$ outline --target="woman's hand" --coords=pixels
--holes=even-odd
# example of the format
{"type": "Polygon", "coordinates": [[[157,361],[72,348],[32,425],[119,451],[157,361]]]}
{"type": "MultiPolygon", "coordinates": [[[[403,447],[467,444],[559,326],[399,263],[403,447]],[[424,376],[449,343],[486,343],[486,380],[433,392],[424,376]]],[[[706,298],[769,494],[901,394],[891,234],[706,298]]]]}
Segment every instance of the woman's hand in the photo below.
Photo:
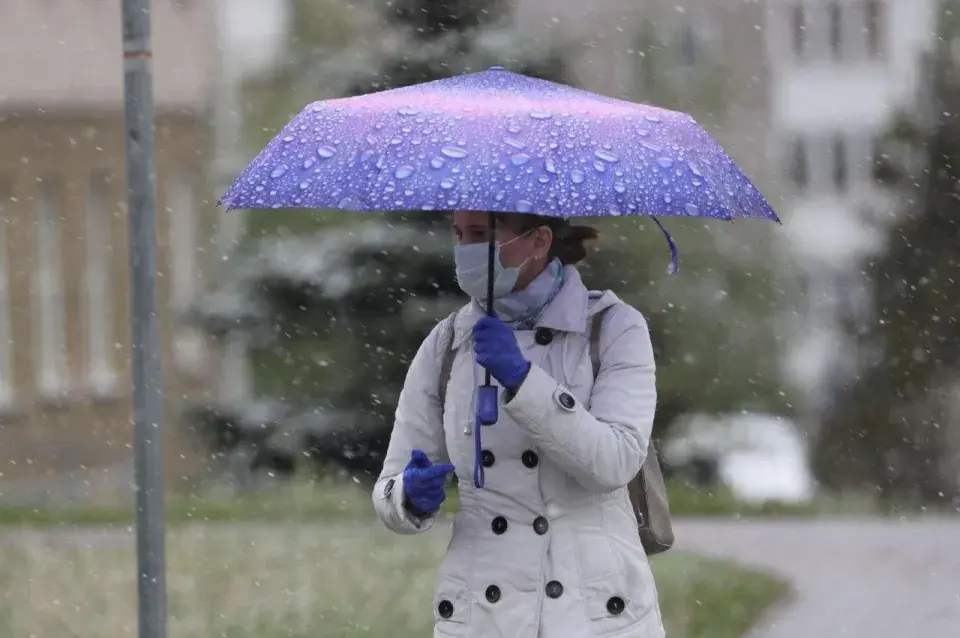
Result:
{"type": "Polygon", "coordinates": [[[412,511],[419,516],[430,515],[438,511],[446,496],[444,488],[447,477],[455,468],[450,464],[433,464],[429,458],[422,450],[412,450],[411,459],[403,473],[403,486],[407,503],[412,511]]]}
{"type": "Polygon", "coordinates": [[[517,342],[513,329],[495,316],[484,316],[475,325],[473,329],[475,354],[477,363],[486,369],[507,390],[514,392],[522,385],[530,368],[530,362],[526,360],[517,342]]]}

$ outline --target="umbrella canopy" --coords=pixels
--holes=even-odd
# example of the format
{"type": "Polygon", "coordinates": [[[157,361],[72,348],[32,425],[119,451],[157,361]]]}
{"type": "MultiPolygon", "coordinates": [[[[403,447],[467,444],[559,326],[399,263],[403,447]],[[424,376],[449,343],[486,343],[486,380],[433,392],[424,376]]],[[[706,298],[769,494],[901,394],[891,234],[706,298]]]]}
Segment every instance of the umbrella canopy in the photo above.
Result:
{"type": "MultiPolygon", "coordinates": [[[[395,211],[487,210],[492,229],[496,213],[533,213],[563,218],[637,215],[660,216],[706,217],[719,219],[752,218],[780,221],[764,197],[710,135],[690,115],[610,98],[493,67],[485,71],[367,95],[313,103],[303,110],[262,150],[220,200],[229,208],[296,208],[395,211]]],[[[498,391],[488,371],[477,396],[474,483],[483,487],[481,427],[498,421],[498,391]]],[[[487,312],[493,314],[494,233],[489,234],[487,312]]],[[[673,270],[678,267],[677,247],[661,224],[671,250],[673,270]]]]}
{"type": "Polygon", "coordinates": [[[294,118],[249,165],[220,201],[229,208],[309,208],[369,211],[453,210],[534,213],[562,217],[644,215],[777,220],[777,216],[757,188],[709,134],[687,114],[605,97],[494,67],[482,72],[361,96],[312,103],[294,118]]]}

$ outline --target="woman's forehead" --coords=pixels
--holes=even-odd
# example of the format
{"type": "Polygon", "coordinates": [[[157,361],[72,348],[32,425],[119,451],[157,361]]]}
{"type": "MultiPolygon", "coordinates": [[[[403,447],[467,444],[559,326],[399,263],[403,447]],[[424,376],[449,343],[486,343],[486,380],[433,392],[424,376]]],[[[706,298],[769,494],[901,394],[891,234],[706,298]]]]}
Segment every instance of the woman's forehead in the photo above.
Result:
{"type": "MultiPolygon", "coordinates": [[[[490,221],[489,213],[481,211],[455,211],[453,214],[453,227],[460,230],[488,230],[490,221]]],[[[512,229],[512,224],[507,223],[498,215],[495,221],[495,227],[499,230],[508,230],[512,229]]]]}

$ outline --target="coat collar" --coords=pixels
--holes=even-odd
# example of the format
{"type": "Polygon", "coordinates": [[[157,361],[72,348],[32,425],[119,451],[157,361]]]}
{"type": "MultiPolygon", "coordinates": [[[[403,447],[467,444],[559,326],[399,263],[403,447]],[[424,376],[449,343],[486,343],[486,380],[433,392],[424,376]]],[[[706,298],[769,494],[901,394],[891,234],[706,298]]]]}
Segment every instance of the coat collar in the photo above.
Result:
{"type": "MultiPolygon", "coordinates": [[[[565,265],[563,285],[544,310],[536,326],[543,327],[558,331],[582,333],[586,331],[589,312],[591,305],[591,294],[584,285],[576,267],[565,265]]],[[[457,312],[454,327],[454,348],[461,346],[471,335],[473,326],[486,313],[476,302],[470,302],[457,312]]]]}

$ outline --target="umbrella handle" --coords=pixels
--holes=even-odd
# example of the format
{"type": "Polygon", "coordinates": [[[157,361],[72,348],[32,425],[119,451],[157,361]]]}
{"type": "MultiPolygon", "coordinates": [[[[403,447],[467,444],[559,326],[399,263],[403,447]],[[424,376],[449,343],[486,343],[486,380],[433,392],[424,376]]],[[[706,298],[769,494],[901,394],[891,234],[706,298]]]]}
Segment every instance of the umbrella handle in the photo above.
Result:
{"type": "MultiPolygon", "coordinates": [[[[492,384],[492,374],[486,370],[484,385],[478,388],[476,422],[474,430],[475,453],[474,464],[474,483],[476,488],[484,488],[484,469],[482,463],[482,427],[492,425],[498,421],[498,404],[499,394],[498,387],[492,384]]],[[[486,311],[489,316],[493,316],[495,266],[496,252],[495,229],[496,217],[494,212],[488,212],[488,250],[486,311]]]]}

